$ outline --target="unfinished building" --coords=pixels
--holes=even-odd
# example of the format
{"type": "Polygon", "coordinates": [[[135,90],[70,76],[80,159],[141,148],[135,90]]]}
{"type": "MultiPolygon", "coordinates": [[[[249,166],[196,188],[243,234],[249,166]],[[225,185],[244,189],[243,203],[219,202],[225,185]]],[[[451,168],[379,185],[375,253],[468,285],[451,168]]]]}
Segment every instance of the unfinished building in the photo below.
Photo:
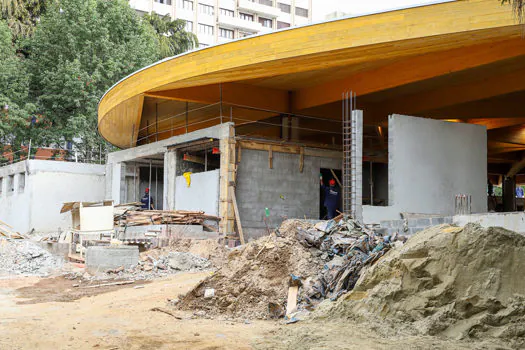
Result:
{"type": "Polygon", "coordinates": [[[121,203],[138,201],[146,188],[150,189],[155,209],[201,210],[221,217],[219,231],[226,237],[235,237],[243,230],[246,237],[256,237],[275,227],[285,218],[320,218],[324,217],[320,179],[336,179],[344,189],[341,208],[369,223],[391,225],[405,213],[419,214],[418,219],[410,224],[415,227],[449,220],[455,213],[456,195],[468,197],[468,213],[487,212],[487,182],[504,185],[503,206],[508,212],[516,209],[515,184],[521,182],[525,144],[522,129],[525,119],[521,105],[525,95],[524,63],[525,43],[509,9],[492,0],[468,0],[429,5],[326,22],[252,37],[191,52],[159,62],[134,73],[114,85],[101,100],[99,107],[99,130],[102,136],[122,150],[109,155],[106,171],[106,197],[121,203]]]}

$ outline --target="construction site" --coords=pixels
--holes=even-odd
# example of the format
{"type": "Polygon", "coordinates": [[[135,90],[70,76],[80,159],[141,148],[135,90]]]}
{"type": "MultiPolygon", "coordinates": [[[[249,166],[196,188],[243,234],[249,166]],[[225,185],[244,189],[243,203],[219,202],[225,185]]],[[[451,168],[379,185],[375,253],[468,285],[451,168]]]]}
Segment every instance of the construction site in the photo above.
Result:
{"type": "Polygon", "coordinates": [[[329,21],[257,35],[188,52],[145,67],[114,84],[98,102],[98,131],[103,138],[120,150],[108,154],[105,165],[30,159],[0,167],[0,349],[514,349],[525,348],[525,200],[519,190],[525,183],[525,43],[522,25],[517,24],[509,8],[493,0],[449,1],[329,21]]]}

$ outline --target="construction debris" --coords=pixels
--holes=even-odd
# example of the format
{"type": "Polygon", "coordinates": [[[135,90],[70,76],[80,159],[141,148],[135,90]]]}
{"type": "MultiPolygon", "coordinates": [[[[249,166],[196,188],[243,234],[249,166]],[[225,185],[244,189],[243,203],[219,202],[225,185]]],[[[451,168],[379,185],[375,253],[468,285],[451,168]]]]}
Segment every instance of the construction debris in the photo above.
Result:
{"type": "Polygon", "coordinates": [[[522,274],[525,269],[525,236],[500,228],[484,228],[475,224],[469,224],[463,228],[443,225],[425,230],[410,238],[402,248],[393,250],[376,264],[363,273],[352,291],[331,306],[316,313],[318,317],[338,319],[357,318],[376,323],[376,327],[391,328],[426,335],[436,335],[457,339],[474,338],[478,339],[497,338],[506,342],[513,348],[524,348],[525,342],[525,281],[522,274]]]}
{"type": "Polygon", "coordinates": [[[201,310],[210,315],[217,314],[224,314],[235,317],[268,319],[287,314],[313,306],[325,298],[334,298],[353,287],[363,267],[373,263],[391,247],[388,242],[391,237],[382,237],[349,219],[342,219],[320,223],[316,225],[302,220],[286,220],[279,230],[269,236],[236,248],[229,254],[227,263],[215,274],[205,280],[183,298],[178,305],[183,310],[201,310]],[[214,298],[204,298],[207,289],[215,289],[214,298]]]}
{"type": "Polygon", "coordinates": [[[218,222],[220,218],[216,216],[208,215],[201,211],[185,211],[181,210],[175,211],[151,210],[126,210],[122,211],[120,208],[115,211],[114,221],[115,219],[115,226],[121,226],[119,227],[168,224],[191,225],[197,224],[200,225],[204,225],[205,221],[214,221],[218,222]]]}
{"type": "Polygon", "coordinates": [[[6,239],[0,237],[0,274],[33,275],[47,275],[63,266],[64,260],[53,255],[30,240],[6,239]]]}
{"type": "Polygon", "coordinates": [[[25,237],[19,233],[13,230],[13,228],[9,225],[1,221],[0,222],[0,236],[2,236],[6,238],[19,239],[24,239],[25,237]]]}

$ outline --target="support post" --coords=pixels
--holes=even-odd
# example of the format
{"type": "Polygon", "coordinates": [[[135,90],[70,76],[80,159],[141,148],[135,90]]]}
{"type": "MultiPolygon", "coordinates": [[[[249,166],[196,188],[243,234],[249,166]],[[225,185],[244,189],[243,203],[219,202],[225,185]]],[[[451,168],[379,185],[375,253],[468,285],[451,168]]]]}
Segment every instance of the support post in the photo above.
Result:
{"type": "Polygon", "coordinates": [[[228,130],[225,137],[221,138],[219,142],[220,150],[220,190],[219,213],[221,220],[219,228],[219,231],[224,237],[229,236],[234,232],[234,223],[235,217],[231,193],[232,187],[232,183],[234,183],[235,153],[236,148],[234,139],[235,133],[232,123],[227,125],[228,130]]]}
{"type": "Polygon", "coordinates": [[[175,210],[176,181],[177,150],[168,150],[164,155],[164,193],[163,195],[164,199],[163,203],[164,205],[163,210],[175,210]]]}
{"type": "Polygon", "coordinates": [[[516,184],[515,180],[516,180],[515,176],[511,177],[504,177],[503,184],[503,208],[504,212],[511,212],[516,211],[516,184]]]}

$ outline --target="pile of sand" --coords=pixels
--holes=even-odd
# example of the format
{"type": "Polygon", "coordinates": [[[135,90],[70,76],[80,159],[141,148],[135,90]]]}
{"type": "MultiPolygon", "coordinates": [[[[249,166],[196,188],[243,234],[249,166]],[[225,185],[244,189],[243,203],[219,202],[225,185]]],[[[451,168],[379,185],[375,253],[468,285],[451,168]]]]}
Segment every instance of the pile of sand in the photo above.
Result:
{"type": "Polygon", "coordinates": [[[509,342],[513,347],[525,346],[525,236],[499,228],[484,229],[477,225],[468,225],[463,228],[442,225],[421,232],[410,238],[403,247],[390,251],[376,264],[363,273],[352,291],[331,307],[319,311],[319,316],[334,318],[347,317],[353,319],[385,321],[394,328],[410,329],[416,334],[439,335],[456,339],[475,338],[496,338],[509,342]]]}
{"type": "Polygon", "coordinates": [[[226,315],[233,318],[244,319],[265,319],[283,316],[289,286],[288,282],[291,274],[305,278],[319,274],[323,264],[320,257],[321,252],[313,248],[307,248],[300,244],[296,237],[298,227],[311,227],[311,225],[295,220],[289,220],[282,225],[278,233],[273,234],[232,250],[229,254],[227,263],[212,276],[206,279],[194,289],[183,297],[177,305],[181,310],[199,311],[207,316],[226,315]],[[205,298],[205,290],[214,289],[214,297],[205,298]]]}

